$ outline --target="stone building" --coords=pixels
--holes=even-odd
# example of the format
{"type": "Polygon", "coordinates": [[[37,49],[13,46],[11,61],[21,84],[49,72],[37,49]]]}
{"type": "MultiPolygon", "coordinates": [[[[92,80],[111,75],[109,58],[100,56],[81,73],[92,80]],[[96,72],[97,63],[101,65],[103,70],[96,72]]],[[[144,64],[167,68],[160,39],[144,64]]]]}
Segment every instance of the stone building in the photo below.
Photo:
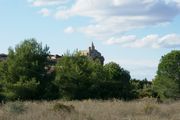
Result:
{"type": "Polygon", "coordinates": [[[98,50],[96,50],[96,49],[93,42],[92,41],[92,45],[90,46],[88,50],[82,50],[80,51],[81,55],[88,56],[92,58],[93,60],[97,60],[96,59],[100,60],[101,64],[104,64],[104,60],[106,60],[104,58],[98,50]]]}
{"type": "Polygon", "coordinates": [[[7,54],[0,54],[0,61],[5,61],[7,58],[7,54]]]}
{"type": "Polygon", "coordinates": [[[59,54],[53,55],[52,54],[48,56],[48,59],[51,65],[55,65],[57,62],[62,56],[58,55],[59,54]]]}

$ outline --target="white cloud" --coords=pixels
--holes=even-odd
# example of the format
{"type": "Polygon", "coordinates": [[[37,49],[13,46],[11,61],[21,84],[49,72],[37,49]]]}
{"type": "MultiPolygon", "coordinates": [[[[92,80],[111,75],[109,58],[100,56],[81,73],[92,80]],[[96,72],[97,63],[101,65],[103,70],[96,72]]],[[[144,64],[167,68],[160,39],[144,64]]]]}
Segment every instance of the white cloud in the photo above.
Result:
{"type": "Polygon", "coordinates": [[[63,4],[67,2],[67,0],[28,0],[28,2],[32,4],[34,6],[45,6],[54,5],[63,4]]]}
{"type": "Polygon", "coordinates": [[[43,15],[45,17],[50,16],[51,13],[49,9],[45,8],[42,8],[39,12],[38,10],[38,13],[43,15]]]}
{"type": "Polygon", "coordinates": [[[29,0],[30,3],[35,6],[54,5],[58,5],[58,7],[62,7],[66,9],[59,9],[61,10],[56,9],[56,12],[55,17],[59,19],[68,19],[69,17],[76,16],[80,16],[92,18],[91,19],[88,25],[80,28],[82,32],[90,36],[100,38],[108,36],[108,37],[123,33],[124,32],[134,29],[142,28],[148,26],[152,26],[167,23],[172,21],[180,12],[180,6],[178,6],[179,0],[29,0]]]}
{"type": "Polygon", "coordinates": [[[106,41],[106,44],[110,45],[117,44],[125,44],[135,42],[137,38],[135,38],[137,37],[133,35],[129,35],[127,36],[123,36],[120,38],[115,38],[113,37],[106,41]]]}
{"type": "Polygon", "coordinates": [[[123,36],[116,38],[113,37],[106,41],[105,44],[112,45],[114,44],[119,45],[123,47],[140,48],[144,47],[155,48],[175,48],[179,47],[180,49],[180,35],[174,34],[168,34],[163,36],[155,35],[152,34],[152,35],[145,36],[144,38],[139,38],[133,35],[123,36]]]}
{"type": "Polygon", "coordinates": [[[75,29],[72,27],[70,26],[68,27],[63,31],[68,34],[75,32],[75,29]]]}
{"type": "MultiPolygon", "coordinates": [[[[90,22],[85,26],[77,27],[76,29],[77,31],[102,40],[110,38],[106,43],[109,44],[115,44],[113,43],[120,44],[124,47],[151,47],[155,48],[164,47],[179,47],[179,36],[173,34],[162,37],[158,35],[149,35],[143,38],[138,38],[135,36],[120,36],[125,32],[135,29],[143,28],[149,26],[157,26],[166,24],[172,22],[174,18],[180,14],[180,0],[29,0],[30,3],[35,6],[53,5],[57,5],[54,10],[56,12],[54,16],[59,19],[69,19],[70,17],[77,16],[87,17],[90,18],[88,22],[90,22]],[[56,9],[60,7],[62,9],[56,9]]],[[[74,32],[75,28],[69,27],[64,30],[65,33],[70,33],[74,32]]],[[[48,10],[44,10],[40,12],[45,16],[48,16],[48,10]]]]}
{"type": "Polygon", "coordinates": [[[94,22],[92,24],[92,22],[87,26],[85,26],[81,28],[83,32],[91,36],[97,37],[100,38],[105,35],[107,36],[111,36],[134,29],[148,26],[157,25],[165,23],[170,22],[179,14],[179,8],[175,1],[172,1],[166,2],[162,0],[109,0],[76,0],[75,4],[70,8],[64,9],[66,10],[61,10],[56,13],[56,18],[66,18],[66,19],[72,16],[81,16],[88,17],[92,18],[94,22]]]}

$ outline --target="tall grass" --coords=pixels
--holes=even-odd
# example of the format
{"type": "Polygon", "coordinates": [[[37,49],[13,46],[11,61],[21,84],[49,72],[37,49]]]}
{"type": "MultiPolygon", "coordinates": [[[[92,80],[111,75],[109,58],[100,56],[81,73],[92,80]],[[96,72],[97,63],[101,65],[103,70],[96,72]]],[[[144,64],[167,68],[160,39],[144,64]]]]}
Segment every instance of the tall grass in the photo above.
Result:
{"type": "Polygon", "coordinates": [[[45,101],[39,102],[41,101],[31,102],[25,102],[21,103],[17,102],[13,103],[7,103],[3,105],[0,106],[0,120],[180,120],[180,102],[165,103],[159,104],[155,102],[155,101],[151,99],[146,99],[148,100],[140,100],[128,102],[118,101],[120,100],[98,101],[94,100],[76,101],[53,101],[49,102],[45,101]]]}

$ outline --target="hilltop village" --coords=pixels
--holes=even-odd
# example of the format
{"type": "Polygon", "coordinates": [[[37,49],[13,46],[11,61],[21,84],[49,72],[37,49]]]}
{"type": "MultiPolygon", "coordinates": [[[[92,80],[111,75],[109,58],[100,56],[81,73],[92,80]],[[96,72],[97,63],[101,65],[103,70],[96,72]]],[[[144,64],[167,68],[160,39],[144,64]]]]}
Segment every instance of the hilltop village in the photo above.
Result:
{"type": "MultiPolygon", "coordinates": [[[[97,51],[93,42],[92,42],[91,46],[86,50],[82,50],[78,51],[80,52],[80,55],[85,56],[87,56],[93,59],[94,60],[98,59],[101,63],[102,64],[104,64],[104,60],[106,60],[104,58],[98,50],[97,51]]],[[[57,55],[59,54],[53,55],[52,54],[48,56],[48,57],[52,63],[52,64],[58,62],[56,61],[64,56],[62,55],[57,55]]],[[[3,53],[1,54],[0,55],[0,61],[5,61],[7,59],[8,55],[3,53]]]]}

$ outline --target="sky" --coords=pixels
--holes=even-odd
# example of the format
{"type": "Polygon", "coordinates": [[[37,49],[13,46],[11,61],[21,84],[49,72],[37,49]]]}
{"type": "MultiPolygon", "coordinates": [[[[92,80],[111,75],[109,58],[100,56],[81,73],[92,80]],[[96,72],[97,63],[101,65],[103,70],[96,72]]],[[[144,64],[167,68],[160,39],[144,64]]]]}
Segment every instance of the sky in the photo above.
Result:
{"type": "Polygon", "coordinates": [[[43,46],[47,44],[50,48],[51,54],[63,54],[68,50],[73,51],[76,49],[82,50],[87,49],[93,41],[96,47],[96,48],[105,58],[105,63],[113,61],[117,63],[122,67],[130,72],[132,78],[142,79],[146,78],[151,81],[155,76],[159,62],[162,56],[173,50],[180,50],[180,0],[0,0],[0,53],[8,53],[8,47],[14,47],[25,39],[34,38],[39,42],[43,42],[43,46]]]}

